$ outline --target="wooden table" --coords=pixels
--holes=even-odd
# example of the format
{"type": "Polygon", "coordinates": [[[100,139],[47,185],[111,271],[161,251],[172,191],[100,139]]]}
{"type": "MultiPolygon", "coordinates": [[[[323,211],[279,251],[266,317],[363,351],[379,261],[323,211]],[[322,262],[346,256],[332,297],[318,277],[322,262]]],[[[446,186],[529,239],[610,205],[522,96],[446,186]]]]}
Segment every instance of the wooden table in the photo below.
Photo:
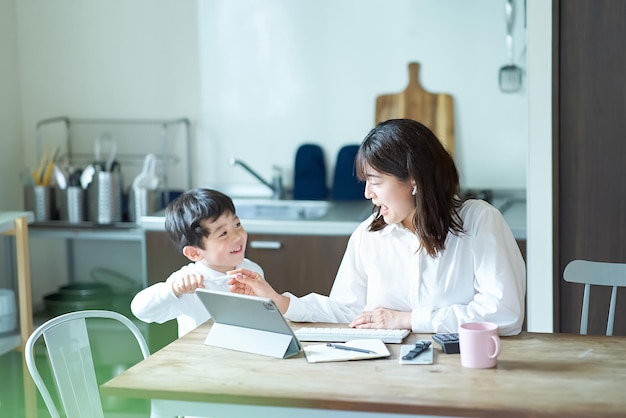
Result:
{"type": "MultiPolygon", "coordinates": [[[[334,363],[307,364],[303,353],[288,359],[277,359],[207,346],[202,343],[210,326],[210,321],[101,386],[102,395],[155,399],[153,409],[167,413],[218,417],[241,416],[269,417],[286,416],[310,417],[315,416],[356,416],[351,411],[377,412],[379,417],[391,414],[432,415],[482,417],[553,417],[626,416],[626,337],[585,336],[564,334],[523,333],[517,336],[502,338],[502,352],[496,369],[470,369],[460,366],[460,356],[443,354],[436,344],[434,365],[402,365],[398,363],[399,344],[387,344],[392,354],[391,358],[334,363]]],[[[403,343],[410,343],[419,338],[430,339],[431,335],[411,335],[403,343]]],[[[295,329],[303,324],[294,324],[295,329]]]]}

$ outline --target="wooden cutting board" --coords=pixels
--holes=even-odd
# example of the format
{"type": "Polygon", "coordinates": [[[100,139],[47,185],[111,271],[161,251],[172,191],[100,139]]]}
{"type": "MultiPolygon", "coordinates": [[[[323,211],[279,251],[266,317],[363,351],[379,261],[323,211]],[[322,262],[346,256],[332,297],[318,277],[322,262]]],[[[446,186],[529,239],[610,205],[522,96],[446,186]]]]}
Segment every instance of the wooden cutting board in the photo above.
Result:
{"type": "Polygon", "coordinates": [[[429,93],[420,85],[419,78],[420,63],[409,63],[409,82],[407,87],[402,93],[379,95],[376,100],[376,124],[389,119],[404,118],[417,120],[431,129],[444,145],[451,155],[454,155],[454,128],[453,99],[451,95],[440,93],[429,93]]]}

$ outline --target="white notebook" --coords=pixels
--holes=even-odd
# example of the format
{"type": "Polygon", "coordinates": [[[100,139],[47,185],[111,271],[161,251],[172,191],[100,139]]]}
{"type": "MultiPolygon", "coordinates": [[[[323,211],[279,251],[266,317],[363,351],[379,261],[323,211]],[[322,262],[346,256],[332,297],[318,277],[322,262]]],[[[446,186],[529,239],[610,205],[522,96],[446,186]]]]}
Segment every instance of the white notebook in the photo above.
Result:
{"type": "Polygon", "coordinates": [[[360,340],[353,340],[338,344],[327,343],[317,344],[310,344],[304,348],[306,359],[310,363],[345,361],[371,359],[386,357],[390,356],[390,353],[383,341],[379,339],[364,339],[360,340]],[[370,352],[354,351],[350,348],[365,351],[370,352]]]}

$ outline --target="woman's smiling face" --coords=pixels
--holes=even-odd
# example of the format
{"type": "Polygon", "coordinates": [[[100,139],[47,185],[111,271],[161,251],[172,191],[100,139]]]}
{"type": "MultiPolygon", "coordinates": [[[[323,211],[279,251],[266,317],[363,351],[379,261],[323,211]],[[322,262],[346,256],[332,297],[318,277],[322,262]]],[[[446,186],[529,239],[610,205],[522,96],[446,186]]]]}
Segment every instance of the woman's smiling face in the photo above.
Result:
{"type": "Polygon", "coordinates": [[[368,166],[365,171],[365,178],[366,182],[365,191],[365,197],[372,200],[372,203],[380,208],[379,212],[387,224],[401,223],[406,228],[412,231],[416,231],[413,225],[413,218],[416,208],[414,195],[412,195],[413,183],[409,180],[403,181],[394,176],[381,173],[368,166]]]}

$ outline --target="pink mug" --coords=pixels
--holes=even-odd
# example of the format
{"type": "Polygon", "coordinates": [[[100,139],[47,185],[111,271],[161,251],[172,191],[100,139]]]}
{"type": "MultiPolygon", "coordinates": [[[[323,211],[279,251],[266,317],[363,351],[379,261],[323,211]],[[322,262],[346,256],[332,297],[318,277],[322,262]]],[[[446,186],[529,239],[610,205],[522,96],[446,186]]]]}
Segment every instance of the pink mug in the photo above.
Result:
{"type": "Polygon", "coordinates": [[[464,367],[473,368],[491,368],[496,366],[498,357],[501,350],[500,340],[498,334],[498,327],[495,323],[487,322],[472,322],[459,325],[459,341],[461,362],[464,367]]]}

